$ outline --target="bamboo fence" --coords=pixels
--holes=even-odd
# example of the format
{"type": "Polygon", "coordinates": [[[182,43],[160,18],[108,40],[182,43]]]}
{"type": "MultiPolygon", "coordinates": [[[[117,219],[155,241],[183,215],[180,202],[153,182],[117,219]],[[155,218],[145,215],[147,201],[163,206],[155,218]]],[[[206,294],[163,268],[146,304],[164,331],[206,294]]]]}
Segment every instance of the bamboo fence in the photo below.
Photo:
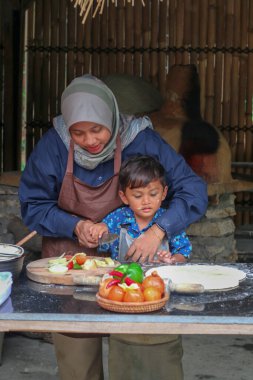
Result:
{"type": "MultiPolygon", "coordinates": [[[[253,128],[252,123],[253,75],[253,0],[146,0],[144,7],[141,0],[135,0],[133,7],[131,2],[122,0],[105,2],[102,14],[92,17],[92,11],[88,14],[84,25],[78,9],[70,0],[36,0],[25,1],[21,13],[27,25],[27,38],[24,44],[28,59],[26,74],[28,83],[26,102],[26,137],[27,157],[41,136],[49,127],[53,117],[60,112],[60,96],[65,86],[75,77],[89,72],[99,77],[114,73],[124,73],[142,77],[151,82],[165,95],[166,91],[166,75],[173,64],[195,64],[198,70],[201,88],[201,111],[204,119],[218,127],[226,138],[231,148],[233,162],[253,162],[252,141],[253,128]]],[[[241,211],[237,213],[236,224],[253,223],[253,197],[251,192],[237,195],[237,200],[241,211]]],[[[253,177],[253,168],[235,168],[236,173],[253,177]]],[[[2,70],[0,62],[0,80],[2,70]]]]}

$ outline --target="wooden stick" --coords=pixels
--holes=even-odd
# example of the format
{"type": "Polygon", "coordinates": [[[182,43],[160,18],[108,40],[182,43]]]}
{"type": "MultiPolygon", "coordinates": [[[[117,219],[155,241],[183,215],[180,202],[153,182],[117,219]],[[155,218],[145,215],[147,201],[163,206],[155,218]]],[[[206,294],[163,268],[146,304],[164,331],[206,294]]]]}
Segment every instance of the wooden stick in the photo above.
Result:
{"type": "Polygon", "coordinates": [[[24,244],[37,234],[37,231],[33,231],[30,233],[22,239],[15,244],[15,245],[22,246],[24,244]]]}

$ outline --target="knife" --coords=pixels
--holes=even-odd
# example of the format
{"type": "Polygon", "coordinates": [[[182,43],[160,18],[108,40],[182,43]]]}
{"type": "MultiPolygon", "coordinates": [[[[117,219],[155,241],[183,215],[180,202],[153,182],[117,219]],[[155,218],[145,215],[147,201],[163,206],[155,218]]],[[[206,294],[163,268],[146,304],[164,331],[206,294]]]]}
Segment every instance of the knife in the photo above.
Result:
{"type": "Polygon", "coordinates": [[[107,243],[108,244],[112,243],[113,242],[118,238],[119,238],[118,234],[112,233],[105,233],[100,237],[99,238],[99,246],[100,246],[107,243]]]}

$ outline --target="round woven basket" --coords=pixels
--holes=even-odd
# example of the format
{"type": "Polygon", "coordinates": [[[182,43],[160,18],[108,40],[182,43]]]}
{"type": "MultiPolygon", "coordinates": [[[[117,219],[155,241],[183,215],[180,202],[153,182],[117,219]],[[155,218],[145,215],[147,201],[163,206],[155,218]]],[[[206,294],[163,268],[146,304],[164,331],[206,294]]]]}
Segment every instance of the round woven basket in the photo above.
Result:
{"type": "Polygon", "coordinates": [[[122,313],[145,313],[155,311],[161,309],[165,304],[169,298],[169,294],[165,293],[164,297],[161,299],[156,301],[144,302],[123,302],[113,301],[103,298],[97,293],[96,296],[98,304],[103,308],[110,311],[122,313]]]}

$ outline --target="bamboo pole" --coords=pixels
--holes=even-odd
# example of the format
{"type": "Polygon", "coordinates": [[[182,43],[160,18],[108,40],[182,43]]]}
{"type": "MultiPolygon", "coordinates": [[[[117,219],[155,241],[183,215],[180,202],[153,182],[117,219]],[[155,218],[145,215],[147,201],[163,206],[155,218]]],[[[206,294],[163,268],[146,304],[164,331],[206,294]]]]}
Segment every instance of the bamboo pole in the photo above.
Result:
{"type": "MultiPolygon", "coordinates": [[[[150,36],[151,32],[150,19],[150,2],[148,2],[144,8],[143,6],[143,18],[142,16],[143,22],[143,45],[144,49],[146,49],[150,47],[150,36]]],[[[150,55],[149,53],[145,51],[143,55],[143,75],[144,79],[149,80],[150,76],[150,55]]]]}
{"type": "MultiPolygon", "coordinates": [[[[239,54],[234,52],[232,56],[231,79],[231,93],[230,116],[230,125],[235,128],[238,124],[238,106],[239,84],[239,54]]],[[[234,3],[233,19],[234,19],[233,25],[234,33],[232,46],[236,47],[240,46],[240,31],[241,27],[240,22],[240,2],[236,1],[234,3]]],[[[236,150],[237,136],[237,132],[232,130],[230,133],[230,144],[232,157],[232,161],[236,161],[236,150]]]]}
{"type": "MultiPolygon", "coordinates": [[[[131,4],[127,3],[126,4],[125,23],[125,44],[126,48],[129,48],[133,47],[133,8],[131,4]]],[[[128,51],[125,55],[125,73],[132,75],[133,73],[132,53],[128,51]]]]}
{"type": "MultiPolygon", "coordinates": [[[[98,48],[100,45],[100,31],[99,33],[100,25],[100,18],[98,17],[96,17],[92,19],[92,32],[93,30],[92,37],[92,47],[94,48],[98,48]]],[[[96,76],[96,77],[100,77],[100,68],[99,63],[100,65],[100,60],[99,53],[95,52],[92,55],[92,74],[96,76]]]]}
{"type": "MultiPolygon", "coordinates": [[[[142,22],[142,6],[141,2],[136,2],[134,8],[134,43],[135,49],[140,49],[142,46],[142,28],[141,30],[142,22]]],[[[134,54],[133,72],[135,76],[142,76],[142,72],[141,68],[142,64],[142,54],[138,51],[137,50],[134,54]]]]}
{"type": "MultiPolygon", "coordinates": [[[[207,54],[206,82],[206,86],[205,109],[205,120],[212,124],[213,122],[214,95],[214,58],[213,53],[209,51],[207,54]]],[[[215,46],[215,37],[216,21],[215,0],[209,0],[208,9],[208,18],[207,41],[207,46],[210,48],[215,46]]]]}
{"type": "MultiPolygon", "coordinates": [[[[78,51],[76,55],[76,65],[75,63],[76,69],[76,75],[77,77],[83,75],[85,72],[85,57],[83,52],[79,51],[78,51]]],[[[84,26],[81,22],[80,18],[78,17],[77,16],[76,25],[77,30],[76,35],[76,45],[78,48],[82,48],[84,44],[84,26]]]]}
{"type": "MultiPolygon", "coordinates": [[[[58,72],[57,95],[57,100],[56,113],[59,114],[61,110],[60,109],[60,101],[62,93],[65,88],[67,83],[66,70],[66,63],[65,63],[67,55],[68,54],[61,50],[60,51],[58,55],[59,59],[58,60],[58,72]]],[[[67,35],[67,24],[66,26],[67,14],[68,9],[67,6],[66,1],[62,1],[60,0],[59,3],[59,19],[58,23],[59,23],[58,27],[59,39],[59,47],[61,48],[65,47],[66,43],[67,35]]],[[[51,118],[54,116],[53,110],[50,110],[51,118]]]]}
{"type": "MultiPolygon", "coordinates": [[[[33,117],[33,107],[35,99],[33,92],[33,88],[34,82],[32,78],[34,77],[34,53],[30,50],[28,50],[27,63],[27,91],[26,114],[27,125],[26,132],[26,158],[27,160],[34,146],[33,141],[33,128],[29,125],[32,121],[33,117]]],[[[31,45],[34,40],[34,31],[33,29],[35,14],[34,4],[28,8],[27,25],[27,39],[28,45],[31,45]]]]}
{"type": "MultiPolygon", "coordinates": [[[[176,32],[175,28],[176,22],[176,0],[172,0],[169,2],[168,19],[169,39],[169,47],[171,47],[171,48],[176,46],[176,32]]],[[[169,54],[169,68],[173,66],[176,62],[175,56],[176,58],[176,56],[174,52],[170,51],[169,54]]]]}
{"type": "MultiPolygon", "coordinates": [[[[107,21],[108,25],[108,37],[107,35],[108,40],[108,44],[109,48],[113,49],[116,48],[116,44],[117,44],[116,40],[117,32],[116,27],[117,29],[117,9],[112,2],[111,4],[110,2],[109,8],[109,12],[107,21]]],[[[115,73],[116,71],[116,55],[114,52],[110,52],[108,56],[108,63],[107,72],[111,73],[115,73]]],[[[107,45],[107,41],[105,39],[104,43],[105,47],[107,45]]]]}
{"type": "MultiPolygon", "coordinates": [[[[124,0],[118,0],[117,15],[117,28],[116,26],[117,34],[117,40],[116,45],[119,49],[123,48],[124,42],[124,32],[125,26],[124,28],[125,19],[125,15],[124,0]]],[[[122,52],[118,52],[116,58],[116,71],[121,74],[124,73],[124,56],[122,52]]]]}
{"type": "MultiPolygon", "coordinates": [[[[41,112],[42,122],[46,124],[48,123],[48,105],[50,97],[50,92],[49,88],[51,88],[49,75],[50,61],[50,55],[48,52],[44,52],[42,59],[42,81],[41,96],[43,100],[41,103],[41,112]]],[[[51,16],[51,4],[50,0],[44,0],[43,3],[43,46],[50,46],[50,35],[49,30],[50,32],[51,16]]],[[[47,131],[48,127],[42,127],[42,133],[47,131]]]]}
{"type": "MultiPolygon", "coordinates": [[[[225,52],[224,61],[224,84],[223,109],[222,111],[223,115],[223,126],[230,126],[230,113],[231,91],[231,75],[232,57],[230,52],[225,52]]],[[[225,21],[226,25],[225,34],[225,47],[228,48],[232,46],[233,40],[233,20],[234,2],[233,0],[226,3],[226,8],[225,21]]],[[[229,143],[230,140],[230,136],[229,132],[225,131],[224,134],[229,143]]]]}
{"type": "MultiPolygon", "coordinates": [[[[92,36],[91,38],[92,30],[92,19],[91,15],[89,15],[84,26],[84,43],[83,41],[84,47],[89,48],[92,46],[92,36]]],[[[85,51],[84,54],[84,71],[83,69],[84,74],[92,72],[91,71],[92,53],[85,51]]]]}
{"type": "MultiPolygon", "coordinates": [[[[179,48],[183,46],[184,28],[184,0],[178,0],[177,4],[176,13],[176,47],[179,48]]],[[[181,52],[177,51],[175,55],[175,63],[178,64],[183,64],[183,56],[181,52]]]]}
{"type": "MultiPolygon", "coordinates": [[[[100,22],[100,45],[102,49],[109,47],[109,48],[113,47],[114,41],[113,42],[114,37],[114,33],[113,32],[115,24],[115,7],[110,1],[109,6],[110,7],[105,7],[103,12],[100,16],[99,14],[100,22]],[[109,34],[109,29],[110,31],[110,38],[108,38],[109,34]]],[[[99,65],[100,69],[100,77],[103,77],[107,75],[108,71],[109,70],[113,72],[113,56],[114,55],[110,54],[111,60],[111,65],[108,65],[108,54],[105,52],[101,52],[100,56],[99,57],[100,61],[99,65]]]]}
{"type": "MultiPolygon", "coordinates": [[[[151,13],[151,48],[155,50],[158,46],[158,33],[159,27],[158,20],[159,22],[158,15],[158,3],[159,2],[156,1],[152,2],[151,13]]],[[[157,86],[157,65],[158,63],[157,58],[157,54],[155,51],[151,52],[150,61],[151,62],[150,67],[150,79],[154,86],[157,86]]]]}
{"type": "MultiPolygon", "coordinates": [[[[221,126],[222,122],[222,96],[223,90],[222,92],[223,80],[223,54],[221,51],[217,51],[215,61],[215,66],[214,89],[214,112],[213,121],[216,126],[217,127],[221,126]]],[[[216,16],[217,19],[216,24],[216,44],[217,48],[221,49],[224,45],[225,25],[224,0],[217,0],[216,7],[217,7],[216,16]]]]}
{"type": "MultiPolygon", "coordinates": [[[[46,98],[48,101],[43,100],[48,106],[49,101],[50,109],[50,114],[52,118],[60,111],[57,106],[57,98],[58,94],[57,83],[57,78],[59,71],[58,64],[58,60],[59,56],[56,51],[52,51],[50,55],[50,84],[49,91],[50,97],[46,98]]],[[[59,30],[58,18],[59,12],[59,0],[52,2],[50,0],[51,6],[51,21],[47,28],[50,30],[51,39],[50,43],[51,47],[56,48],[59,44],[58,36],[59,30]]],[[[50,37],[48,35],[48,40],[50,37]]]]}
{"type": "MultiPolygon", "coordinates": [[[[37,51],[35,53],[35,59],[34,63],[35,65],[34,72],[35,76],[34,85],[34,100],[37,99],[34,103],[34,120],[41,123],[41,105],[42,97],[41,99],[42,83],[42,75],[41,77],[42,69],[42,56],[44,55],[37,51]]],[[[36,1],[35,24],[35,37],[36,45],[39,46],[43,45],[43,26],[42,22],[43,18],[43,1],[41,0],[36,1]]],[[[38,142],[42,134],[39,126],[35,126],[34,131],[34,146],[38,142]]]]}
{"type": "MultiPolygon", "coordinates": [[[[167,42],[166,44],[167,22],[167,1],[164,1],[160,3],[159,15],[159,26],[158,45],[160,49],[162,49],[166,48],[167,42]]],[[[159,52],[158,57],[158,87],[162,95],[165,96],[166,90],[166,68],[167,64],[166,53],[164,52],[159,52]]]]}
{"type": "MultiPolygon", "coordinates": [[[[191,9],[192,13],[192,17],[191,36],[191,42],[192,48],[196,49],[199,45],[199,21],[200,23],[199,16],[199,2],[198,0],[194,0],[192,3],[192,7],[191,9]]],[[[193,51],[190,56],[190,62],[191,64],[195,64],[197,67],[198,61],[198,56],[197,52],[193,51]]]]}
{"type": "MultiPolygon", "coordinates": [[[[185,0],[184,3],[184,13],[183,42],[183,46],[187,48],[191,46],[191,36],[192,18],[191,20],[192,12],[192,1],[190,0],[185,0]]],[[[186,65],[190,63],[190,53],[186,51],[182,54],[182,62],[185,66],[186,65]]]]}
{"type": "MultiPolygon", "coordinates": [[[[72,48],[75,46],[76,38],[75,32],[76,26],[76,18],[77,14],[76,9],[75,10],[69,2],[68,7],[68,12],[67,21],[68,19],[67,28],[67,44],[68,48],[72,48]]],[[[75,58],[75,54],[74,52],[70,50],[67,54],[67,84],[68,84],[72,81],[75,76],[75,67],[74,62],[75,58]]]]}
{"type": "MultiPolygon", "coordinates": [[[[248,57],[247,78],[248,76],[246,93],[247,97],[246,104],[246,127],[251,128],[251,131],[249,130],[246,131],[246,144],[245,157],[246,161],[253,161],[252,136],[252,112],[253,90],[253,53],[249,53],[248,57]]],[[[249,2],[249,11],[248,15],[249,19],[248,38],[248,45],[249,49],[253,49],[253,6],[252,2],[249,2]]],[[[248,211],[243,214],[243,223],[247,224],[253,221],[253,214],[248,211]]],[[[247,202],[251,202],[253,199],[252,194],[248,193],[244,193],[244,200],[247,202]]],[[[252,169],[248,168],[250,169],[246,169],[246,174],[252,175],[252,169]]]]}
{"type": "MultiPolygon", "coordinates": [[[[208,12],[207,13],[208,5],[208,0],[203,0],[199,2],[200,10],[200,21],[201,19],[199,30],[200,35],[199,44],[200,48],[205,48],[207,44],[207,32],[208,18],[207,20],[208,12]]],[[[199,56],[199,73],[200,83],[201,93],[200,97],[201,109],[201,114],[204,115],[205,105],[206,83],[206,61],[207,63],[206,54],[202,51],[199,56]]]]}
{"type": "MultiPolygon", "coordinates": [[[[245,123],[245,105],[247,82],[247,54],[241,54],[239,64],[239,82],[238,105],[238,125],[240,129],[237,134],[236,151],[235,160],[242,163],[245,159],[245,133],[242,128],[244,127],[245,123]]],[[[240,27],[240,39],[239,46],[242,48],[246,47],[248,42],[247,35],[248,37],[248,6],[247,2],[241,2],[240,27]]],[[[242,224],[243,216],[243,211],[237,211],[237,212],[234,218],[235,225],[238,226],[242,224]]],[[[239,204],[243,201],[244,197],[242,192],[236,193],[236,203],[239,204]]],[[[245,172],[243,168],[236,168],[236,173],[242,174],[245,172]]]]}

